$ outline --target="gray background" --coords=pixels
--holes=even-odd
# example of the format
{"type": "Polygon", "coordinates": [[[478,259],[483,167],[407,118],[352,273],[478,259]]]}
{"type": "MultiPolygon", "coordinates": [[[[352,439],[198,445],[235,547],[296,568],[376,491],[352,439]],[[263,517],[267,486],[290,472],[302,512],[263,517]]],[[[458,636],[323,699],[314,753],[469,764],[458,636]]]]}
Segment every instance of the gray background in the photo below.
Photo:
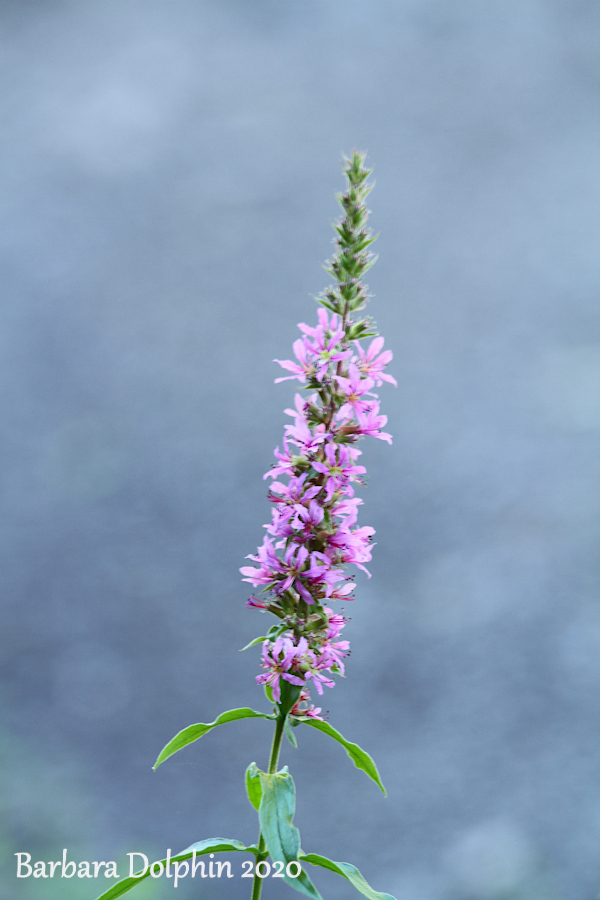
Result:
{"type": "MultiPolygon", "coordinates": [[[[271,729],[262,722],[230,724],[151,773],[156,752],[178,729],[236,705],[267,707],[256,685],[259,650],[237,651],[266,625],[260,614],[246,611],[238,568],[261,540],[269,512],[263,478],[293,398],[294,384],[272,385],[280,371],[271,358],[290,356],[297,322],[316,320],[312,299],[329,280],[319,265],[330,253],[342,150],[367,149],[378,181],[371,199],[380,260],[370,274],[372,313],[396,358],[390,367],[400,386],[380,389],[394,443],[363,442],[370,477],[360,521],[378,529],[371,582],[360,576],[356,602],[345,605],[353,648],[347,678],[324,698],[333,725],[373,752],[389,791],[386,801],[338,746],[308,728],[300,734],[300,751],[283,750],[296,780],[303,847],[356,863],[373,885],[404,900],[585,900],[600,891],[600,611],[597,597],[600,397],[600,338],[598,308],[598,89],[599,3],[594,0],[372,0],[206,0],[202,2],[5,0],[1,5],[1,444],[2,574],[0,843],[3,898],[93,898],[102,883],[15,880],[15,850],[41,858],[109,859],[140,850],[154,859],[211,834],[255,840],[256,819],[242,792],[242,772],[252,759],[265,766],[271,729]]],[[[236,879],[178,887],[179,897],[236,898],[250,894],[235,857],[236,879]]],[[[351,886],[317,869],[313,879],[330,900],[352,896],[351,886]]],[[[135,896],[173,896],[163,879],[135,896]]],[[[290,892],[270,881],[265,899],[290,892]]]]}

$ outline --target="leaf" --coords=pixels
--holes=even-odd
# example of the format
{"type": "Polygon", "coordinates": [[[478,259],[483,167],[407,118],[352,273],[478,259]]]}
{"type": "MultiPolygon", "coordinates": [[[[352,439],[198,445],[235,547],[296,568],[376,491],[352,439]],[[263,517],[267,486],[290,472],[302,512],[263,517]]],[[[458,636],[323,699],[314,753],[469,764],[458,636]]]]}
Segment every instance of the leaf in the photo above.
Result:
{"type": "Polygon", "coordinates": [[[219,725],[245,718],[258,718],[273,719],[273,715],[261,713],[249,708],[239,708],[226,711],[220,715],[211,723],[200,723],[189,726],[178,733],[161,751],[153,767],[154,771],[159,765],[176,752],[191,743],[197,740],[213,728],[219,725]]]}
{"type": "Polygon", "coordinates": [[[284,732],[288,740],[293,747],[297,750],[297,742],[294,734],[293,734],[289,715],[285,717],[284,726],[284,732]]]}
{"type": "MultiPolygon", "coordinates": [[[[275,774],[259,772],[262,789],[262,797],[259,809],[259,816],[261,831],[273,861],[281,861],[286,864],[292,861],[297,861],[300,850],[300,838],[298,829],[292,824],[295,807],[295,789],[293,780],[286,767],[281,771],[275,774]]],[[[296,879],[285,874],[285,881],[292,887],[315,900],[323,900],[306,873],[303,869],[296,879]]]]}
{"type": "MultiPolygon", "coordinates": [[[[259,849],[254,845],[246,846],[235,839],[212,838],[198,842],[170,858],[171,862],[177,862],[192,858],[195,850],[196,855],[202,855],[207,853],[241,851],[246,851],[257,855],[259,849]]],[[[145,874],[126,878],[114,885],[101,895],[97,900],[114,900],[127,892],[150,875],[150,867],[145,874]]],[[[162,859],[162,865],[166,866],[166,859],[162,859]]]]}
{"type": "Polygon", "coordinates": [[[276,624],[271,627],[266,635],[257,637],[251,641],[239,651],[241,652],[253,646],[266,640],[275,640],[283,631],[287,630],[289,626],[284,623],[282,624],[276,624]]]}
{"type": "Polygon", "coordinates": [[[246,788],[248,797],[253,807],[258,811],[262,795],[262,788],[260,778],[260,771],[254,762],[249,765],[246,771],[246,788]]]}
{"type": "Polygon", "coordinates": [[[265,682],[264,686],[265,694],[267,698],[270,703],[275,703],[272,691],[272,686],[265,682]]]}
{"type": "Polygon", "coordinates": [[[242,652],[259,643],[261,643],[268,639],[268,635],[264,635],[256,638],[251,641],[242,648],[241,648],[239,652],[242,652]]]}
{"type": "Polygon", "coordinates": [[[320,297],[316,297],[315,299],[318,303],[327,308],[331,311],[335,313],[340,311],[331,303],[325,299],[320,297]]]}
{"type": "Polygon", "coordinates": [[[387,893],[375,891],[367,882],[357,868],[349,863],[341,862],[336,862],[317,854],[305,854],[301,852],[300,857],[303,862],[307,862],[313,865],[318,865],[330,870],[344,877],[362,894],[370,900],[396,900],[393,896],[387,893]]]}
{"type": "Polygon", "coordinates": [[[344,746],[348,755],[352,760],[357,768],[363,770],[379,786],[383,793],[388,796],[381,780],[375,763],[369,754],[358,745],[347,740],[332,726],[327,722],[314,719],[303,718],[298,720],[318,730],[331,737],[344,746]]]}
{"type": "Polygon", "coordinates": [[[281,679],[280,682],[280,699],[278,704],[281,715],[287,716],[298,700],[301,692],[301,686],[289,683],[287,680],[281,679]]]}

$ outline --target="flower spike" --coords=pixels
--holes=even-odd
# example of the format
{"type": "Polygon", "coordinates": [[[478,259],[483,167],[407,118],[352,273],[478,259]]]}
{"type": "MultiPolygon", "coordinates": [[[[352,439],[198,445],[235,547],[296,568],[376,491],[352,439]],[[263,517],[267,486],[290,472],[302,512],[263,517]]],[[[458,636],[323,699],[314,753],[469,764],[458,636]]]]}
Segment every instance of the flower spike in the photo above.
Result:
{"type": "Polygon", "coordinates": [[[286,425],[282,448],[275,448],[276,463],[264,477],[274,477],[269,496],[273,504],[272,521],[265,526],[267,533],[256,555],[248,557],[258,566],[243,566],[241,572],[254,587],[262,585],[267,599],[247,601],[247,607],[272,611],[287,624],[275,639],[264,639],[261,666],[264,672],[255,679],[269,688],[273,701],[280,703],[282,682],[302,687],[293,708],[291,714],[316,719],[320,711],[309,705],[311,684],[321,696],[324,687],[334,687],[333,674],[343,675],[350,642],[338,639],[346,620],[325,604],[337,599],[348,599],[355,586],[345,573],[346,565],[354,565],[371,577],[365,565],[371,558],[373,527],[357,525],[357,506],[363,502],[353,494],[367,470],[357,463],[359,438],[369,435],[391,443],[391,436],[381,430],[388,418],[379,414],[378,396],[372,390],[386,382],[396,385],[395,379],[384,371],[393,356],[375,330],[371,319],[357,317],[370,298],[361,279],[376,259],[369,249],[375,238],[367,226],[368,212],[365,201],[371,189],[363,154],[355,152],[345,163],[347,191],[338,196],[343,215],[335,225],[336,254],[324,266],[337,282],[320,295],[316,326],[299,322],[300,337],[293,344],[294,359],[274,360],[288,373],[275,381],[297,380],[309,396],[296,395],[294,408],[284,410],[294,421],[286,425]],[[366,351],[359,341],[366,337],[374,337],[366,351]]]}

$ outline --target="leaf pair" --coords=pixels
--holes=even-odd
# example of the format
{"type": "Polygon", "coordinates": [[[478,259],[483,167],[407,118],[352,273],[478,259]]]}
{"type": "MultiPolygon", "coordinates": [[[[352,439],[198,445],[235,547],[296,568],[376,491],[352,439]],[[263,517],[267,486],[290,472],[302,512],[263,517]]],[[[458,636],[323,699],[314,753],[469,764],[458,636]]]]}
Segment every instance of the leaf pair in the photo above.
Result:
{"type": "MultiPolygon", "coordinates": [[[[176,735],[161,751],[154,766],[154,770],[173,754],[189,744],[194,742],[211,730],[219,725],[245,718],[259,718],[275,720],[276,716],[258,712],[250,708],[239,708],[224,712],[211,723],[200,723],[188,726],[176,735]]],[[[305,724],[322,732],[335,740],[342,745],[357,768],[363,770],[380,788],[385,796],[386,792],[375,763],[369,754],[358,745],[345,739],[343,735],[327,722],[310,718],[297,718],[296,723],[305,724]]],[[[294,745],[295,739],[289,727],[289,719],[286,720],[288,736],[294,745]]]]}
{"type": "MultiPolygon", "coordinates": [[[[292,821],[295,809],[295,788],[293,780],[286,767],[276,774],[265,773],[252,762],[246,773],[246,789],[251,803],[258,811],[261,829],[268,851],[274,862],[282,862],[286,868],[285,881],[293,888],[314,900],[323,900],[303,868],[296,879],[287,874],[287,864],[295,860],[324,867],[347,879],[367,900],[395,900],[390,894],[377,892],[370,887],[357,868],[346,862],[336,862],[317,854],[304,854],[300,848],[300,835],[292,821]]],[[[261,713],[246,707],[226,711],[210,723],[199,723],[183,729],[163,748],[155,764],[155,769],[170,756],[219,725],[245,718],[277,719],[277,715],[261,713]]],[[[320,731],[341,744],[356,767],[362,770],[386,793],[374,761],[360,746],[348,740],[327,722],[311,718],[295,717],[294,725],[305,724],[320,731]]],[[[255,845],[246,846],[235,840],[213,839],[193,845],[172,860],[177,861],[190,858],[196,848],[196,854],[232,850],[243,850],[256,854],[258,860],[265,857],[255,845]]],[[[133,877],[117,884],[98,900],[111,900],[120,896],[143,879],[133,877]]],[[[281,698],[284,706],[286,732],[294,745],[295,740],[287,713],[296,698],[287,695],[281,698]]]]}
{"type": "MultiPolygon", "coordinates": [[[[321,866],[342,875],[361,893],[370,900],[395,900],[392,896],[386,893],[380,893],[373,890],[354,866],[343,862],[335,862],[318,854],[303,854],[301,850],[298,858],[304,862],[321,866]]],[[[257,855],[259,849],[254,845],[246,846],[237,840],[218,838],[213,838],[195,843],[185,850],[171,857],[171,862],[178,862],[187,860],[192,858],[195,852],[197,856],[218,852],[230,852],[245,851],[257,855]]],[[[131,889],[136,886],[150,874],[149,869],[144,875],[128,877],[114,885],[101,895],[97,900],[116,900],[131,889]]],[[[304,871],[305,879],[302,888],[298,888],[305,894],[304,885],[309,883],[313,893],[307,894],[317,900],[321,900],[320,895],[304,871]]],[[[166,859],[161,861],[164,867],[167,863],[166,859]]],[[[296,887],[296,883],[292,883],[292,887],[296,887]]]]}

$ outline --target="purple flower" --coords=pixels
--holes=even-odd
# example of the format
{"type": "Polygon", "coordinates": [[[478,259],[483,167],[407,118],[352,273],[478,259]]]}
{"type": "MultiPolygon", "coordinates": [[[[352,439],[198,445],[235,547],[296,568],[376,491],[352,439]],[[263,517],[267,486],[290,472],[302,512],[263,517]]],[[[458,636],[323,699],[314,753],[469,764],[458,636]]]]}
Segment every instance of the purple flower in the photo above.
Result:
{"type": "MultiPolygon", "coordinates": [[[[291,438],[293,443],[300,448],[303,454],[309,455],[317,450],[326,438],[325,427],[323,424],[318,425],[314,432],[311,429],[303,415],[296,415],[295,424],[285,426],[287,437],[291,438]]],[[[286,410],[288,413],[292,411],[286,410]]]]}
{"type": "Polygon", "coordinates": [[[316,669],[310,669],[306,674],[306,679],[312,678],[314,684],[318,694],[323,696],[323,686],[331,688],[335,687],[335,682],[331,679],[325,676],[322,671],[316,669]]]}
{"type": "Polygon", "coordinates": [[[275,383],[279,383],[288,380],[298,378],[302,383],[306,382],[307,377],[311,377],[316,374],[317,370],[314,364],[314,354],[307,344],[303,339],[299,339],[294,342],[293,347],[294,353],[300,364],[300,365],[290,360],[284,360],[274,359],[273,361],[294,374],[289,376],[285,376],[275,379],[275,383]]]}
{"type": "MultiPolygon", "coordinates": [[[[263,526],[272,537],[282,538],[286,540],[295,534],[295,529],[292,520],[294,513],[294,509],[289,508],[277,509],[272,511],[272,522],[263,526]]],[[[279,541],[274,547],[279,548],[279,541]]]]}
{"type": "Polygon", "coordinates": [[[364,395],[377,396],[372,394],[370,390],[375,384],[373,380],[369,378],[362,378],[361,374],[356,364],[350,363],[348,367],[348,377],[346,378],[340,375],[335,376],[336,380],[346,396],[346,401],[340,409],[337,415],[337,419],[343,419],[352,415],[353,412],[357,413],[366,411],[369,407],[369,402],[361,399],[364,395]]]}
{"type": "Polygon", "coordinates": [[[352,452],[347,445],[327,443],[324,448],[325,459],[321,461],[313,461],[312,465],[315,470],[325,476],[326,502],[330,501],[336,491],[350,491],[349,482],[358,480],[357,476],[366,473],[366,468],[362,466],[354,466],[352,456],[352,452]]]}
{"type": "Polygon", "coordinates": [[[379,404],[375,402],[369,405],[369,409],[363,413],[357,413],[360,430],[360,434],[365,435],[369,435],[384,440],[390,444],[392,443],[392,437],[389,433],[380,432],[380,428],[386,425],[387,421],[387,416],[383,415],[378,415],[379,409],[379,404]]]}
{"type": "Polygon", "coordinates": [[[327,373],[331,364],[352,357],[352,351],[344,348],[336,349],[345,336],[344,329],[338,324],[337,316],[333,315],[330,323],[326,310],[320,307],[318,311],[319,326],[315,329],[303,323],[299,323],[297,327],[313,340],[304,339],[305,346],[314,354],[316,366],[316,381],[322,381],[327,373]]]}
{"type": "Polygon", "coordinates": [[[245,603],[245,608],[256,608],[265,611],[269,609],[268,604],[261,601],[257,598],[252,595],[245,603]]]}
{"type": "Polygon", "coordinates": [[[380,353],[384,345],[384,338],[379,336],[372,341],[367,352],[362,349],[359,340],[354,342],[358,350],[358,356],[357,363],[362,375],[366,377],[372,376],[379,387],[385,380],[397,387],[397,381],[390,375],[383,372],[384,367],[393,359],[393,353],[388,350],[380,353]]]}
{"type": "Polygon", "coordinates": [[[274,464],[272,468],[262,476],[264,481],[269,477],[274,477],[280,474],[292,475],[295,471],[296,465],[293,454],[291,454],[286,438],[284,437],[283,442],[284,452],[280,451],[279,446],[274,449],[274,456],[279,460],[279,464],[274,464]]]}
{"type": "Polygon", "coordinates": [[[294,522],[294,526],[298,531],[302,530],[306,538],[311,534],[324,519],[325,512],[322,506],[316,500],[311,499],[307,507],[299,504],[296,508],[297,513],[294,522]]]}
{"type": "Polygon", "coordinates": [[[283,563],[284,577],[276,587],[276,592],[281,593],[295,586],[309,556],[309,550],[303,545],[299,545],[291,542],[285,551],[283,563]]]}
{"type": "Polygon", "coordinates": [[[305,638],[300,639],[296,647],[291,639],[288,635],[278,637],[274,643],[267,640],[263,645],[261,667],[266,670],[265,674],[256,676],[257,684],[268,684],[272,687],[274,701],[279,702],[280,698],[280,679],[282,678],[292,684],[303,685],[306,679],[290,671],[300,663],[304,654],[308,651],[308,645],[305,638]]]}
{"type": "Polygon", "coordinates": [[[355,523],[357,518],[357,506],[362,505],[363,499],[352,497],[342,497],[333,503],[330,508],[332,515],[339,517],[345,517],[345,521],[346,525],[351,525],[355,523]]]}
{"type": "Polygon", "coordinates": [[[343,640],[344,641],[330,642],[324,644],[319,655],[317,665],[317,669],[321,671],[325,670],[339,672],[342,676],[346,673],[342,659],[348,655],[349,647],[349,641],[343,640]]]}
{"type": "Polygon", "coordinates": [[[370,573],[362,563],[370,561],[372,556],[371,545],[372,535],[376,532],[372,527],[366,526],[351,531],[345,522],[335,533],[328,537],[329,546],[339,549],[338,563],[352,563],[366,573],[370,579],[370,573]]]}
{"type": "Polygon", "coordinates": [[[339,614],[335,614],[331,608],[325,606],[324,610],[327,615],[328,623],[326,635],[327,640],[330,641],[337,637],[341,632],[347,621],[345,617],[339,614]]]}
{"type": "Polygon", "coordinates": [[[336,587],[330,594],[328,599],[333,600],[337,599],[350,601],[354,599],[353,597],[349,596],[356,586],[352,581],[346,581],[346,583],[340,587],[336,587]]]}
{"type": "Polygon", "coordinates": [[[286,485],[281,482],[272,482],[270,500],[280,506],[288,506],[296,511],[314,497],[320,492],[320,486],[313,485],[307,488],[305,483],[308,476],[305,472],[303,475],[296,477],[291,477],[289,483],[286,485]],[[282,496],[273,496],[278,494],[282,496]]]}
{"type": "Polygon", "coordinates": [[[322,711],[320,707],[314,707],[314,705],[308,705],[310,698],[309,692],[305,688],[300,692],[300,696],[290,711],[290,715],[299,718],[312,718],[323,722],[323,717],[318,714],[322,711]]]}

